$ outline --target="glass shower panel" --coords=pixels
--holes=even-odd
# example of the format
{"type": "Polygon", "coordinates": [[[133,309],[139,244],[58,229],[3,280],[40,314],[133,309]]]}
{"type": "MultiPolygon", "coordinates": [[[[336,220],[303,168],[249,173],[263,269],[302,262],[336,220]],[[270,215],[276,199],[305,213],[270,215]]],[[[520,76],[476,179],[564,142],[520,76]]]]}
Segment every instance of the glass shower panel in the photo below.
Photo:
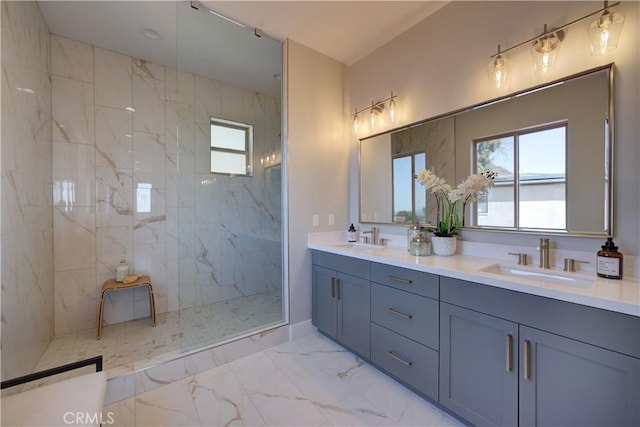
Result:
{"type": "MultiPolygon", "coordinates": [[[[175,259],[167,262],[175,273],[180,329],[180,347],[184,350],[210,345],[283,323],[283,266],[281,101],[280,81],[282,61],[282,45],[266,36],[256,37],[252,29],[240,27],[212,14],[201,4],[195,10],[186,2],[177,2],[177,69],[171,74],[176,86],[175,102],[167,104],[167,123],[173,118],[176,125],[175,158],[177,193],[175,199],[175,259]],[[251,165],[252,174],[212,173],[213,149],[220,149],[215,161],[224,162],[227,154],[238,156],[239,148],[232,140],[212,145],[211,124],[216,120],[252,126],[253,148],[245,154],[253,157],[242,164],[251,165]],[[268,69],[270,63],[277,68],[268,69]]],[[[232,171],[234,166],[228,162],[221,170],[232,171]]]]}

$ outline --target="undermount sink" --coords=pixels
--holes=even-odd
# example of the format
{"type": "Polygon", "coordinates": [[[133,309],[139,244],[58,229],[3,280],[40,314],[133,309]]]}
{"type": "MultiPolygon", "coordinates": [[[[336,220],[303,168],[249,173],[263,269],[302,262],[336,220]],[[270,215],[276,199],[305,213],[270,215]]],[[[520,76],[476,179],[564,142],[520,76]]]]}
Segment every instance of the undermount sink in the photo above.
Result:
{"type": "Polygon", "coordinates": [[[348,249],[359,250],[363,251],[370,250],[381,249],[385,247],[383,246],[375,245],[362,243],[358,243],[354,242],[355,243],[343,243],[336,245],[337,247],[342,248],[348,249]]]}
{"type": "Polygon", "coordinates": [[[595,278],[577,273],[569,273],[554,271],[546,271],[538,269],[534,267],[529,268],[527,267],[514,266],[501,264],[494,264],[481,269],[480,271],[509,277],[526,279],[549,283],[583,288],[587,288],[593,285],[595,278]]]}

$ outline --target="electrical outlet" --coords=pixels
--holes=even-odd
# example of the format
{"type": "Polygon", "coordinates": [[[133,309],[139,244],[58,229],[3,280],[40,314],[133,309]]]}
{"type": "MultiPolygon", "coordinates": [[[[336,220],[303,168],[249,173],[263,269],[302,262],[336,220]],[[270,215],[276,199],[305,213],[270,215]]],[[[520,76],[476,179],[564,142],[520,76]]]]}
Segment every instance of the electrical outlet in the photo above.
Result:
{"type": "Polygon", "coordinates": [[[319,227],[320,223],[319,216],[318,214],[313,214],[312,219],[312,223],[313,227],[319,227]]]}
{"type": "Polygon", "coordinates": [[[335,223],[335,215],[332,213],[331,212],[328,216],[328,224],[329,226],[333,226],[335,223]]]}

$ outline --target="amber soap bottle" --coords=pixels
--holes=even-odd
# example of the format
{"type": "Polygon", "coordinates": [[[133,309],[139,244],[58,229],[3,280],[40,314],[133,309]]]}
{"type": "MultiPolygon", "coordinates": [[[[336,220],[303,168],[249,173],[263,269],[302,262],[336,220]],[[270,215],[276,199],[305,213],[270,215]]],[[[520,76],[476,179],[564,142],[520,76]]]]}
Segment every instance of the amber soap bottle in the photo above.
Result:
{"type": "Polygon", "coordinates": [[[600,277],[612,279],[622,279],[623,275],[623,253],[618,252],[618,248],[613,241],[612,238],[608,238],[606,243],[600,248],[602,248],[597,254],[597,275],[600,277]]]}

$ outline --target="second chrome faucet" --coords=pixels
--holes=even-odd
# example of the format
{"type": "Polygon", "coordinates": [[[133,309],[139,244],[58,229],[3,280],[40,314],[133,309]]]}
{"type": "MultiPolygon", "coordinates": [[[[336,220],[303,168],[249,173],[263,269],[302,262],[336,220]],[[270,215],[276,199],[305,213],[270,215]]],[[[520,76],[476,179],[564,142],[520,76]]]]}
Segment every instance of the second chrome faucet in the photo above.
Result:
{"type": "Polygon", "coordinates": [[[540,238],[539,246],[536,248],[539,252],[539,267],[547,269],[550,268],[549,261],[549,238],[540,238]]]}

